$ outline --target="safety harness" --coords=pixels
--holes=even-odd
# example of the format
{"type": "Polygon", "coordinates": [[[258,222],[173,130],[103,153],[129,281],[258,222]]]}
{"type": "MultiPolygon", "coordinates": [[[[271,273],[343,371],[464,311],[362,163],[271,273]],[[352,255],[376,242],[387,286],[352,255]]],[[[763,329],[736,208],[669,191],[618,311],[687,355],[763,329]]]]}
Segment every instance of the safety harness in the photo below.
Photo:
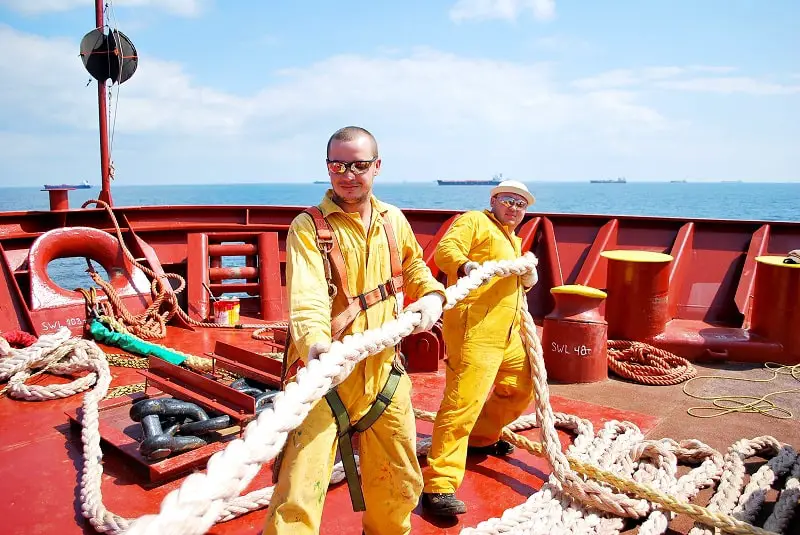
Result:
{"type": "MultiPolygon", "coordinates": [[[[386,235],[390,253],[391,277],[372,290],[353,296],[348,289],[346,265],[337,241],[327,221],[318,207],[311,207],[304,211],[312,217],[316,231],[316,244],[322,255],[324,271],[331,303],[339,294],[335,282],[337,279],[347,306],[331,320],[332,340],[339,340],[348,326],[353,323],[359,313],[392,296],[396,296],[397,310],[401,311],[403,296],[403,285],[402,264],[394,231],[388,219],[383,218],[383,228],[386,235]]],[[[401,360],[396,356],[386,383],[365,415],[354,424],[350,424],[350,416],[335,387],[324,396],[334,415],[337,427],[338,445],[354,511],[365,511],[366,507],[358,473],[352,443],[353,435],[369,429],[380,417],[391,402],[404,370],[401,360]]],[[[288,341],[284,364],[284,374],[287,369],[288,341]]]]}

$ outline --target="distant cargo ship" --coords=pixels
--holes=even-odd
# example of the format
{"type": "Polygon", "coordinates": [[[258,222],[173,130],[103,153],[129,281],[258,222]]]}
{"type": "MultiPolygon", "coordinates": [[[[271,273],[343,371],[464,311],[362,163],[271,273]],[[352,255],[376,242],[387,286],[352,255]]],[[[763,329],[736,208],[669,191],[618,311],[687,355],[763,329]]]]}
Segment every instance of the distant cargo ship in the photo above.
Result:
{"type": "Polygon", "coordinates": [[[64,184],[52,185],[48,184],[44,185],[44,190],[69,189],[91,189],[92,185],[86,180],[79,184],[64,184]]]}
{"type": "Polygon", "coordinates": [[[313,184],[330,184],[330,181],[328,180],[316,180],[318,181],[314,181],[313,184]]]}
{"type": "Polygon", "coordinates": [[[627,182],[625,178],[621,177],[622,178],[618,178],[615,180],[610,179],[604,180],[590,180],[590,183],[606,183],[619,184],[623,184],[627,182]]]}
{"type": "Polygon", "coordinates": [[[441,179],[437,180],[438,185],[496,185],[503,181],[502,172],[501,174],[496,175],[490,180],[451,180],[441,179]]]}

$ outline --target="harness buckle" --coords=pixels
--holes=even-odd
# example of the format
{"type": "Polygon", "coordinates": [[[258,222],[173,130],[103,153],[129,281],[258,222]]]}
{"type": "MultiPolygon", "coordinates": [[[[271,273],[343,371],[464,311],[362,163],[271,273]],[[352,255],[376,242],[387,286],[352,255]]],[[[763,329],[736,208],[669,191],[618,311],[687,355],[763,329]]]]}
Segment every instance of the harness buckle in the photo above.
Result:
{"type": "Polygon", "coordinates": [[[381,301],[383,301],[387,299],[388,295],[386,289],[386,284],[384,283],[380,283],[377,288],[379,291],[381,295],[381,301]]]}
{"type": "Polygon", "coordinates": [[[322,252],[327,254],[331,252],[333,248],[333,238],[324,239],[317,237],[317,243],[318,249],[322,252]]]}
{"type": "Polygon", "coordinates": [[[361,309],[365,312],[368,308],[368,304],[366,300],[365,294],[362,293],[357,296],[360,302],[361,309]]]}
{"type": "Polygon", "coordinates": [[[394,280],[393,278],[390,278],[382,285],[389,290],[391,296],[392,295],[396,295],[397,293],[397,289],[395,285],[394,280]]]}

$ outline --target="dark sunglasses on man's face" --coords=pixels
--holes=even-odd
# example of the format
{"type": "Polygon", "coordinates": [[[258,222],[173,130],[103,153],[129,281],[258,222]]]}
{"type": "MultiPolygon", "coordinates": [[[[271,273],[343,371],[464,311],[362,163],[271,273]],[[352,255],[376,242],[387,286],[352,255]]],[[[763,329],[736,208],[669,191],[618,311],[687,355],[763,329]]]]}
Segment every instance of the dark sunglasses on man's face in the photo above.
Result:
{"type": "Polygon", "coordinates": [[[526,201],[509,197],[502,196],[498,196],[497,201],[508,208],[516,207],[522,209],[526,209],[528,205],[526,201]]]}
{"type": "Polygon", "coordinates": [[[326,159],[327,167],[330,172],[336,174],[342,174],[346,173],[348,169],[355,175],[361,175],[368,171],[372,164],[377,160],[377,156],[370,160],[346,162],[332,160],[326,159]]]}

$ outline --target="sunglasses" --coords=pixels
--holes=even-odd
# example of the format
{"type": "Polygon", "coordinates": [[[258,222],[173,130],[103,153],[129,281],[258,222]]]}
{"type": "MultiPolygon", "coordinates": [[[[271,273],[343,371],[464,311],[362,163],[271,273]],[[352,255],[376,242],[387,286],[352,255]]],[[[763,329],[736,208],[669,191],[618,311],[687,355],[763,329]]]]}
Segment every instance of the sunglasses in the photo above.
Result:
{"type": "Polygon", "coordinates": [[[336,174],[342,174],[346,173],[348,169],[355,175],[361,175],[368,171],[371,166],[378,158],[377,156],[370,160],[346,162],[336,161],[326,159],[327,167],[330,172],[336,174]]]}
{"type": "Polygon", "coordinates": [[[526,209],[528,205],[527,201],[517,199],[510,197],[502,197],[498,196],[497,199],[498,202],[508,208],[517,207],[515,208],[526,209]]]}

